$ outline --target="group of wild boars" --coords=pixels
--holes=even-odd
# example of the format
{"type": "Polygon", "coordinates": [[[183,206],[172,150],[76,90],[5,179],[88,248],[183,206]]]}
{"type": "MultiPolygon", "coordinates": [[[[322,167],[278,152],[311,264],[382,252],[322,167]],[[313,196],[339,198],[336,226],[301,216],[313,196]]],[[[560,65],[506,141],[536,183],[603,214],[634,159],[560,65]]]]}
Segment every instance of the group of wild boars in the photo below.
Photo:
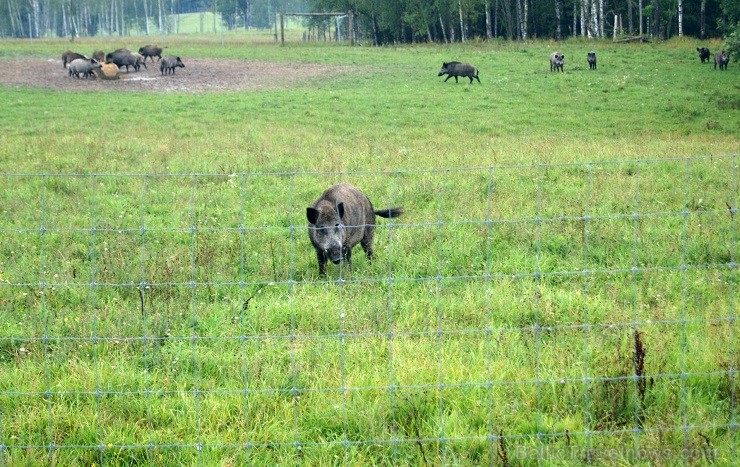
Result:
{"type": "Polygon", "coordinates": [[[164,48],[154,45],[147,45],[140,48],[139,49],[138,53],[144,57],[145,61],[147,57],[151,58],[151,61],[154,62],[154,56],[158,57],[159,62],[162,58],[161,54],[164,48]]]}
{"type": "MultiPolygon", "coordinates": [[[[478,76],[478,69],[468,63],[454,61],[452,62],[443,62],[441,70],[438,73],[438,77],[447,74],[445,82],[453,76],[458,83],[458,76],[468,77],[472,84],[474,77],[480,83],[478,76]]],[[[565,55],[555,50],[550,56],[550,70],[564,72],[564,61],[565,55]]],[[[589,69],[594,70],[597,68],[597,60],[595,51],[587,52],[587,61],[589,65],[589,69]]]]}
{"type": "Polygon", "coordinates": [[[710,51],[709,49],[705,47],[700,47],[702,48],[696,48],[697,53],[701,63],[709,62],[710,56],[710,51]]]}
{"type": "MultiPolygon", "coordinates": [[[[723,51],[714,54],[714,66],[715,70],[719,65],[720,70],[726,70],[729,62],[729,56],[724,49],[723,51]]],[[[696,48],[697,53],[702,63],[709,62],[710,56],[710,50],[704,46],[700,48],[696,48]]]]}
{"type": "Polygon", "coordinates": [[[98,65],[94,65],[87,56],[68,50],[62,54],[62,61],[65,68],[74,61],[80,59],[84,60],[76,65],[74,70],[70,70],[69,75],[79,78],[81,75],[86,78],[92,75],[103,79],[118,79],[120,71],[125,67],[128,73],[132,67],[137,73],[142,65],[147,70],[146,58],[151,57],[153,63],[155,55],[161,59],[160,70],[163,74],[174,74],[177,67],[185,67],[180,57],[173,56],[161,58],[162,47],[148,45],[140,48],[138,52],[133,52],[127,48],[120,48],[106,54],[101,50],[93,51],[93,59],[98,65]]]}
{"type": "Polygon", "coordinates": [[[564,72],[563,65],[564,67],[564,55],[557,51],[550,54],[550,68],[551,72],[556,71],[564,72]]]}
{"type": "Polygon", "coordinates": [[[93,75],[93,70],[100,68],[101,64],[94,58],[90,59],[84,58],[77,58],[70,63],[68,68],[70,77],[80,78],[80,74],[85,79],[93,75]]]}
{"type": "Polygon", "coordinates": [[[327,260],[337,265],[344,259],[351,268],[351,258],[352,248],[360,243],[369,261],[373,256],[372,246],[375,227],[375,216],[387,218],[393,218],[401,215],[403,211],[401,207],[378,210],[374,210],[370,201],[360,190],[346,183],[341,183],[328,188],[321,195],[306,211],[308,223],[308,235],[317,255],[319,275],[325,274],[327,260]]]}
{"type": "Polygon", "coordinates": [[[719,64],[720,70],[726,70],[729,60],[729,55],[723,49],[723,51],[716,53],[714,57],[714,68],[716,69],[719,64]]]}
{"type": "Polygon", "coordinates": [[[468,77],[472,85],[474,77],[480,84],[480,81],[477,68],[476,68],[468,63],[454,61],[450,62],[443,62],[441,69],[438,74],[438,76],[448,75],[444,82],[454,77],[457,84],[458,81],[458,77],[468,77]]]}
{"type": "Polygon", "coordinates": [[[165,56],[160,62],[160,70],[162,75],[168,74],[170,73],[174,75],[176,67],[184,68],[185,66],[180,57],[172,56],[165,56]]]}
{"type": "Polygon", "coordinates": [[[587,53],[587,60],[590,69],[595,69],[597,68],[596,64],[597,64],[596,60],[596,56],[595,52],[592,51],[587,53]]]}

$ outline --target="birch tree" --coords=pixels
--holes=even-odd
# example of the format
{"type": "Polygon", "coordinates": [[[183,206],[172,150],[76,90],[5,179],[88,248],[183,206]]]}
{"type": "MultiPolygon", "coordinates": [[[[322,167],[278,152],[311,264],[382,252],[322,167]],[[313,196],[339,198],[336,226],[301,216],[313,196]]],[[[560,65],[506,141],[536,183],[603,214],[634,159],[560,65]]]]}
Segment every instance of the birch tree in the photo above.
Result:
{"type": "Polygon", "coordinates": [[[464,43],[466,40],[466,33],[465,28],[463,11],[462,2],[461,0],[458,0],[459,18],[460,22],[461,40],[464,43]]]}
{"type": "Polygon", "coordinates": [[[683,7],[682,0],[678,0],[678,33],[679,37],[683,37],[683,7]]]}
{"type": "Polygon", "coordinates": [[[150,35],[149,20],[149,7],[148,2],[147,0],[143,0],[144,12],[144,19],[146,35],[150,35]]]}
{"type": "Polygon", "coordinates": [[[486,39],[491,40],[493,36],[493,33],[491,19],[491,15],[490,0],[485,0],[485,10],[486,32],[486,39]]]}

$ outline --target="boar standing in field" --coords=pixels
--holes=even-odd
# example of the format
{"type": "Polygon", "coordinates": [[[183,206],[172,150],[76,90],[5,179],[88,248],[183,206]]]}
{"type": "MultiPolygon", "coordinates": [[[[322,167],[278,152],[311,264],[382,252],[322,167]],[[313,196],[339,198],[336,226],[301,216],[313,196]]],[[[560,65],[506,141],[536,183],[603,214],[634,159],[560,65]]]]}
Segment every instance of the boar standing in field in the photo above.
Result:
{"type": "Polygon", "coordinates": [[[124,48],[122,49],[118,49],[106,55],[105,59],[106,63],[114,63],[121,70],[125,65],[127,73],[129,70],[129,66],[133,67],[135,71],[139,71],[139,65],[138,61],[136,57],[130,50],[124,48]]]}
{"type": "Polygon", "coordinates": [[[160,70],[162,75],[168,74],[170,73],[174,75],[175,73],[175,68],[178,67],[184,68],[185,66],[179,57],[171,56],[166,56],[161,60],[160,65],[160,70]]]}
{"type": "Polygon", "coordinates": [[[104,51],[100,50],[97,50],[93,52],[92,57],[100,63],[104,63],[105,59],[105,55],[104,51]]]}
{"type": "Polygon", "coordinates": [[[94,70],[100,68],[100,64],[97,60],[93,59],[84,59],[80,58],[72,61],[69,66],[69,76],[74,77],[80,79],[80,74],[84,75],[82,77],[86,79],[91,76],[94,70]]]}
{"type": "Polygon", "coordinates": [[[402,208],[391,208],[380,210],[374,210],[370,201],[359,189],[344,183],[331,186],[306,210],[307,218],[309,224],[308,229],[309,238],[315,249],[318,261],[319,275],[325,274],[327,259],[338,265],[344,258],[351,268],[351,256],[352,248],[359,242],[367,256],[368,260],[372,260],[373,252],[372,248],[375,225],[375,216],[380,216],[386,218],[395,218],[402,214],[402,208]]]}
{"type": "Polygon", "coordinates": [[[564,72],[563,68],[564,62],[564,55],[558,52],[553,52],[550,56],[550,67],[551,71],[557,71],[564,72]]]}
{"type": "Polygon", "coordinates": [[[158,57],[158,61],[162,60],[161,54],[164,48],[154,45],[148,45],[141,47],[137,52],[144,57],[145,61],[147,57],[150,57],[152,62],[154,61],[153,59],[155,56],[158,57]]]}
{"type": "Polygon", "coordinates": [[[448,75],[444,82],[445,82],[454,76],[456,83],[458,82],[458,76],[468,77],[472,85],[474,77],[480,84],[480,80],[478,74],[478,70],[470,64],[454,61],[452,62],[443,62],[441,69],[438,74],[438,76],[448,75]]]}
{"type": "Polygon", "coordinates": [[[698,56],[699,56],[701,63],[709,62],[710,55],[710,51],[707,47],[703,47],[701,48],[696,48],[698,56]]]}
{"type": "Polygon", "coordinates": [[[67,64],[72,62],[73,60],[78,59],[86,59],[87,57],[81,54],[67,50],[62,55],[63,68],[67,68],[67,64]]]}
{"type": "Polygon", "coordinates": [[[596,56],[595,52],[588,52],[587,55],[587,59],[589,66],[590,69],[595,70],[596,68],[596,56]]]}
{"type": "Polygon", "coordinates": [[[721,70],[726,70],[729,61],[729,57],[727,53],[723,50],[723,51],[716,53],[714,57],[714,68],[716,69],[718,64],[721,70]]]}

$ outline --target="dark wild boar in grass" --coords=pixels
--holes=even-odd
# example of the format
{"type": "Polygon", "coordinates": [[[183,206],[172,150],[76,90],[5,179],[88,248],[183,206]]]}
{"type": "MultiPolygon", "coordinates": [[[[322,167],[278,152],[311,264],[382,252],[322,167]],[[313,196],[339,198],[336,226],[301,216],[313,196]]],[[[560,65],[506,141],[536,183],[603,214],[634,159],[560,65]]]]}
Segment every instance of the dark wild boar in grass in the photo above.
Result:
{"type": "Polygon", "coordinates": [[[558,52],[553,52],[550,56],[550,68],[551,72],[556,71],[564,72],[563,66],[564,64],[564,55],[558,52]]]}
{"type": "Polygon", "coordinates": [[[370,201],[360,190],[348,184],[343,183],[331,186],[306,210],[309,238],[316,252],[318,263],[319,275],[324,275],[326,271],[326,264],[328,260],[338,265],[344,258],[350,268],[352,248],[359,243],[365,252],[368,260],[372,260],[373,254],[372,246],[375,227],[375,216],[387,218],[395,218],[402,214],[403,210],[399,207],[379,210],[374,210],[370,201]]]}
{"type": "Polygon", "coordinates": [[[171,56],[167,56],[161,60],[160,65],[160,70],[162,75],[168,74],[170,73],[174,75],[176,67],[184,68],[185,66],[179,57],[171,56]]]}
{"type": "Polygon", "coordinates": [[[589,68],[595,70],[596,68],[596,56],[595,52],[588,52],[587,55],[587,59],[589,66],[589,68]]]}
{"type": "Polygon", "coordinates": [[[438,76],[448,75],[444,82],[445,82],[454,76],[456,83],[458,82],[458,77],[468,77],[472,84],[474,77],[480,84],[480,80],[478,76],[478,70],[470,64],[455,61],[451,62],[443,62],[441,69],[438,74],[438,76]]]}
{"type": "Polygon", "coordinates": [[[703,47],[701,48],[696,48],[697,53],[701,62],[702,63],[709,62],[710,55],[710,51],[707,47],[703,47]]]}

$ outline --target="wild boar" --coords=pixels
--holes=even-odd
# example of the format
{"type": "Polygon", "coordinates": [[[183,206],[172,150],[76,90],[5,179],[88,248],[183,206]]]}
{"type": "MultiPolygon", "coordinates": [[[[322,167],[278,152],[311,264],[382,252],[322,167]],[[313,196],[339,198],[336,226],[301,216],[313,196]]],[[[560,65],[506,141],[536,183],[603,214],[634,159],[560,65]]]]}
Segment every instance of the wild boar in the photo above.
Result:
{"type": "Polygon", "coordinates": [[[135,71],[139,71],[139,64],[137,59],[130,50],[126,49],[119,49],[106,55],[105,59],[106,63],[114,63],[121,70],[125,65],[127,73],[129,70],[129,66],[133,67],[135,71]]]}
{"type": "Polygon", "coordinates": [[[67,50],[62,55],[63,68],[67,68],[67,64],[71,63],[73,60],[78,59],[86,59],[87,57],[81,54],[67,50]]]}
{"type": "Polygon", "coordinates": [[[104,63],[105,59],[105,55],[104,51],[100,50],[97,50],[93,52],[92,57],[100,63],[104,63]]]}
{"type": "Polygon", "coordinates": [[[454,76],[456,83],[458,82],[458,76],[468,77],[472,85],[474,77],[480,84],[480,80],[478,74],[478,70],[470,64],[454,61],[452,62],[443,62],[441,69],[438,74],[438,76],[448,75],[444,82],[445,82],[454,76]]]}
{"type": "Polygon", "coordinates": [[[721,70],[726,70],[729,61],[729,57],[727,53],[723,50],[723,51],[716,53],[714,57],[714,68],[716,69],[718,64],[721,70]]]}
{"type": "Polygon", "coordinates": [[[94,69],[100,68],[100,64],[97,60],[93,59],[84,59],[80,58],[72,61],[69,66],[69,76],[73,76],[79,79],[81,74],[83,75],[82,77],[86,79],[91,75],[94,69]]]}
{"type": "Polygon", "coordinates": [[[375,225],[375,216],[387,218],[395,218],[403,213],[403,209],[399,207],[380,210],[374,210],[370,201],[360,190],[348,184],[343,183],[329,187],[321,195],[306,211],[308,223],[308,233],[310,241],[315,249],[318,262],[319,275],[325,274],[327,259],[338,265],[344,258],[351,268],[351,250],[356,244],[360,243],[368,259],[372,261],[373,253],[372,247],[375,225]]]}
{"type": "Polygon", "coordinates": [[[589,66],[590,69],[596,69],[596,64],[597,64],[596,60],[596,56],[595,52],[592,51],[587,53],[587,59],[589,66]]]}
{"type": "Polygon", "coordinates": [[[161,60],[160,65],[160,70],[162,75],[168,74],[170,73],[174,75],[175,73],[175,68],[178,67],[184,68],[185,66],[179,57],[171,56],[166,56],[161,60]]]}
{"type": "Polygon", "coordinates": [[[162,60],[161,54],[164,48],[153,45],[147,45],[139,48],[138,53],[142,55],[146,61],[146,57],[150,57],[152,62],[154,61],[153,58],[154,56],[158,57],[158,61],[162,60]]]}
{"type": "Polygon", "coordinates": [[[146,64],[146,58],[140,54],[132,51],[132,55],[136,58],[137,62],[137,66],[136,69],[138,72],[138,67],[142,65],[147,69],[148,69],[147,65],[146,64]]]}
{"type": "Polygon", "coordinates": [[[556,51],[550,55],[550,68],[551,72],[556,71],[564,72],[563,68],[564,62],[564,55],[556,51]]]}
{"type": "Polygon", "coordinates": [[[703,47],[701,48],[696,48],[697,53],[700,59],[701,63],[709,62],[710,55],[710,51],[707,47],[703,47]]]}

